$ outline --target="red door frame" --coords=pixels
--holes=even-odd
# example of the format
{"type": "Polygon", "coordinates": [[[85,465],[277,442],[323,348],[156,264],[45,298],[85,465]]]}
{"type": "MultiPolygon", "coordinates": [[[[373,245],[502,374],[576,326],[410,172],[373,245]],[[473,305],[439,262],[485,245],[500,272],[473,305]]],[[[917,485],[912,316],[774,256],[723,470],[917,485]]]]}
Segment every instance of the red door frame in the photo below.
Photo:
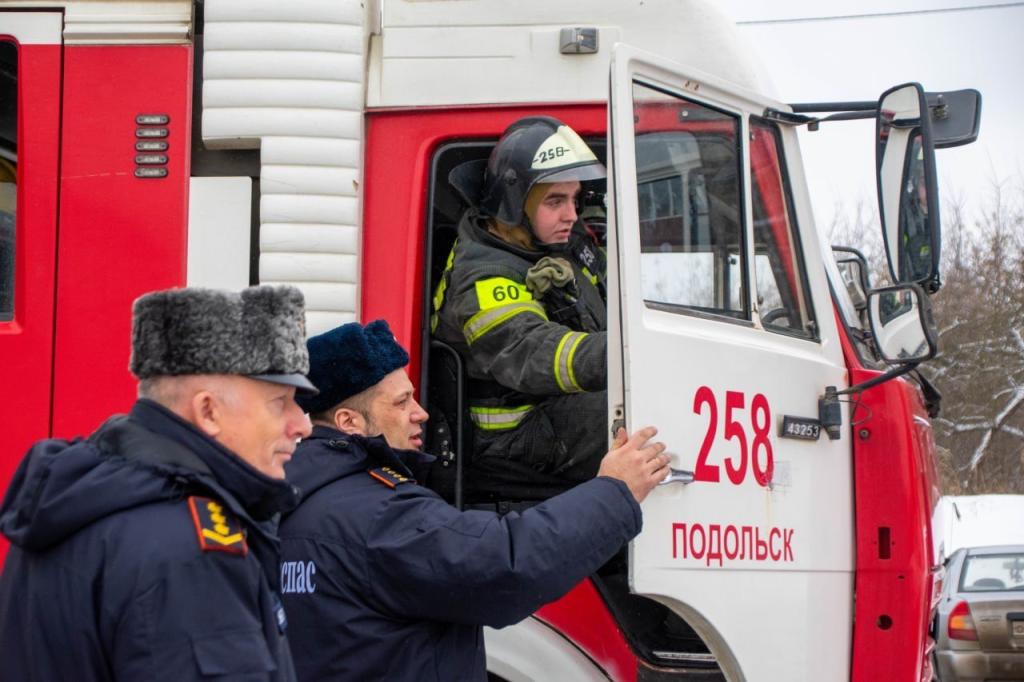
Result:
{"type": "MultiPolygon", "coordinates": [[[[0,352],[4,390],[0,395],[0,406],[4,436],[0,452],[0,490],[5,490],[18,463],[32,442],[49,434],[51,425],[51,401],[57,228],[62,50],[58,26],[55,44],[21,44],[15,35],[0,35],[0,40],[13,42],[18,48],[17,137],[18,153],[15,240],[14,314],[12,320],[0,323],[0,352]]],[[[6,552],[6,543],[0,540],[0,562],[6,552]]]]}
{"type": "Polygon", "coordinates": [[[424,241],[427,218],[429,175],[433,153],[439,145],[451,140],[497,139],[508,125],[521,117],[531,115],[549,115],[560,119],[582,135],[605,135],[607,114],[604,103],[459,108],[457,109],[375,110],[366,114],[365,137],[363,226],[361,289],[361,318],[365,321],[386,318],[399,341],[411,352],[410,377],[418,378],[422,321],[424,241]]]}

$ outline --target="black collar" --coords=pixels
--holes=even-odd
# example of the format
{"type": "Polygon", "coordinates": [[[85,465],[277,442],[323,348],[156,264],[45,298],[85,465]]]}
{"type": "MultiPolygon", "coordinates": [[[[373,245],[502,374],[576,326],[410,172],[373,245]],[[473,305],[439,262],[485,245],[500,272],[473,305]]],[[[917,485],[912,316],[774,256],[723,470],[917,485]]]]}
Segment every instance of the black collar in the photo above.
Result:
{"type": "Polygon", "coordinates": [[[361,435],[349,434],[328,426],[314,425],[310,439],[323,439],[328,446],[335,450],[346,451],[351,443],[367,454],[367,468],[382,466],[395,467],[414,478],[422,478],[424,469],[436,459],[433,455],[415,450],[401,450],[392,448],[382,436],[366,437],[361,435]]]}
{"type": "Polygon", "coordinates": [[[274,514],[292,509],[298,504],[298,491],[285,480],[271,478],[258,471],[232,452],[185,420],[152,400],[138,399],[128,417],[145,428],[183,447],[158,454],[160,460],[151,463],[184,467],[212,477],[216,483],[234,497],[255,521],[269,520],[274,514]]]}

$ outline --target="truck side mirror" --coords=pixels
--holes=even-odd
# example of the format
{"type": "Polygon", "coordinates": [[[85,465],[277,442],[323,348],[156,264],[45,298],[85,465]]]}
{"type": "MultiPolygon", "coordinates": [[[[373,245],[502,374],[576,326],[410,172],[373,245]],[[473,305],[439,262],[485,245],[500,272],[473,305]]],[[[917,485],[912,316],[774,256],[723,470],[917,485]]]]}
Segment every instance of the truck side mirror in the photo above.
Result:
{"type": "Polygon", "coordinates": [[[925,93],[930,111],[934,148],[941,149],[972,143],[977,139],[980,127],[981,95],[976,89],[965,89],[965,90],[925,93]]]}
{"type": "Polygon", "coordinates": [[[861,311],[867,308],[867,293],[870,289],[866,259],[861,252],[854,248],[832,245],[833,255],[841,276],[851,300],[856,310],[861,311]]]}
{"type": "Polygon", "coordinates": [[[872,291],[868,297],[869,321],[877,352],[886,363],[901,365],[909,363],[917,364],[933,357],[937,349],[936,333],[929,300],[920,287],[913,284],[904,284],[872,291]]]}
{"type": "Polygon", "coordinates": [[[937,350],[937,334],[932,316],[930,300],[917,284],[909,283],[870,291],[867,302],[868,319],[877,352],[881,359],[894,367],[877,376],[839,391],[835,386],[827,386],[823,395],[819,397],[819,422],[830,439],[834,440],[841,437],[842,415],[838,396],[855,394],[910,372],[922,362],[933,357],[937,350]]]}
{"type": "Polygon", "coordinates": [[[880,217],[890,273],[894,282],[919,284],[929,293],[934,293],[941,285],[938,266],[941,248],[939,206],[930,114],[923,89],[918,83],[910,83],[889,89],[879,98],[876,129],[876,167],[880,217]]]}

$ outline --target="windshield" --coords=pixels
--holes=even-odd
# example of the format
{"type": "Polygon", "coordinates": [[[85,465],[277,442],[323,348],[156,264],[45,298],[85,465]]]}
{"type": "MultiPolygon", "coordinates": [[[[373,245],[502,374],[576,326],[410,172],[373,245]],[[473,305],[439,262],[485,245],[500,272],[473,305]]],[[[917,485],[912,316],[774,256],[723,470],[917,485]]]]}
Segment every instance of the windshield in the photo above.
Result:
{"type": "Polygon", "coordinates": [[[960,592],[982,592],[1024,590],[1024,553],[1012,554],[970,556],[966,558],[960,583],[960,592]]]}

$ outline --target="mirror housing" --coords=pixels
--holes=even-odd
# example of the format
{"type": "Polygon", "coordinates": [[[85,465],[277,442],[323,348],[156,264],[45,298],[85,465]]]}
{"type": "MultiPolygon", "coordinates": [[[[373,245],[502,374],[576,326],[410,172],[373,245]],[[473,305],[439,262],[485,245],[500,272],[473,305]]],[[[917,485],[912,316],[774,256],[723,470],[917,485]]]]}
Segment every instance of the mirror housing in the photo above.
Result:
{"type": "Polygon", "coordinates": [[[981,102],[981,95],[979,91],[973,89],[925,93],[930,112],[934,149],[940,149],[954,147],[974,142],[977,138],[980,126],[981,102]]]}
{"type": "Polygon", "coordinates": [[[854,307],[859,312],[867,309],[867,293],[870,289],[867,264],[866,259],[860,251],[851,247],[833,245],[832,250],[835,261],[854,307]]]}
{"type": "Polygon", "coordinates": [[[915,82],[888,89],[879,99],[876,120],[876,171],[880,218],[890,273],[894,282],[919,284],[929,293],[937,292],[941,285],[939,270],[941,239],[938,193],[930,113],[922,87],[915,82]]]}
{"type": "Polygon", "coordinates": [[[931,311],[930,301],[921,288],[913,284],[904,284],[871,291],[868,297],[869,322],[876,349],[881,359],[890,365],[918,364],[933,357],[937,349],[937,335],[931,311]]]}

